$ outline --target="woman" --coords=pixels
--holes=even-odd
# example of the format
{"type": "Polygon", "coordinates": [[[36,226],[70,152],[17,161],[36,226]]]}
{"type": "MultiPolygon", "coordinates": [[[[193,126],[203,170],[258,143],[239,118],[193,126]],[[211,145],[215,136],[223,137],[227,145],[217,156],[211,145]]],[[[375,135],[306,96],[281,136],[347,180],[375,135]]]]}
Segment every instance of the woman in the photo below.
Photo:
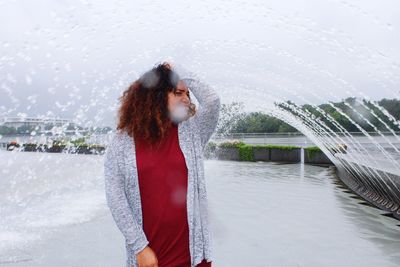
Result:
{"type": "Polygon", "coordinates": [[[208,218],[207,195],[204,175],[203,154],[204,149],[215,129],[219,118],[220,98],[213,89],[180,67],[173,67],[168,62],[156,66],[151,70],[145,73],[126,90],[120,98],[121,102],[117,130],[107,147],[104,162],[105,187],[107,202],[115,222],[124,236],[127,256],[127,267],[211,267],[212,253],[212,236],[208,218]],[[194,94],[199,103],[199,109],[192,103],[188,88],[194,94]],[[177,70],[185,75],[180,80],[177,70]]]}

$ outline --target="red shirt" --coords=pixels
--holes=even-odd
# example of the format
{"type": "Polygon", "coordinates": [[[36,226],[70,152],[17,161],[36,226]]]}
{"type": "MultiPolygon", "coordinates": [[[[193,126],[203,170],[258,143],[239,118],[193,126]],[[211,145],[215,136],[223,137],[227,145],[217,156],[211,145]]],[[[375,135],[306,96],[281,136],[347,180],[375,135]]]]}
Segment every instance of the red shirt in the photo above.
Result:
{"type": "MultiPolygon", "coordinates": [[[[149,241],[149,246],[155,252],[160,267],[190,267],[189,234],[186,203],[188,172],[184,156],[180,148],[178,138],[178,126],[174,124],[163,141],[157,148],[152,148],[144,142],[135,139],[136,155],[137,166],[143,218],[143,228],[146,236],[149,241]]],[[[206,263],[204,259],[203,262],[196,266],[207,267],[211,267],[211,263],[206,263]]]]}

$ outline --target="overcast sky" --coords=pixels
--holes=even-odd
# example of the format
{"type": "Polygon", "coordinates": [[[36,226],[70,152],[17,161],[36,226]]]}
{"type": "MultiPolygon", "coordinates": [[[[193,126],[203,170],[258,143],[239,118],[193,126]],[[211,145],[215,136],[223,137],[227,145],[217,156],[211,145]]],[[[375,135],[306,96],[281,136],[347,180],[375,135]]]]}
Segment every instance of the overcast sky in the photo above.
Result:
{"type": "Polygon", "coordinates": [[[377,100],[384,98],[400,98],[400,2],[371,0],[347,1],[281,1],[238,1],[232,0],[178,1],[95,1],[0,0],[0,116],[23,114],[30,116],[47,115],[92,122],[96,125],[113,125],[118,98],[122,91],[142,73],[165,59],[171,59],[197,73],[220,93],[222,102],[243,101],[249,110],[260,109],[276,100],[291,100],[300,104],[307,103],[317,104],[326,101],[338,101],[349,96],[365,96],[377,100]]]}

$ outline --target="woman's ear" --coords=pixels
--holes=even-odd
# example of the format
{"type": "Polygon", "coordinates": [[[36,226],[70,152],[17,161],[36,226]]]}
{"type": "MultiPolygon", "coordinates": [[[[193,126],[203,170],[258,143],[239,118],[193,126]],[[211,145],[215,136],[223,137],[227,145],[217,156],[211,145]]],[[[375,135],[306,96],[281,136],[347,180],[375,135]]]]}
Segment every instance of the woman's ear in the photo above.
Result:
{"type": "Polygon", "coordinates": [[[189,117],[191,117],[195,115],[197,111],[196,106],[195,104],[191,102],[189,105],[189,117]]]}

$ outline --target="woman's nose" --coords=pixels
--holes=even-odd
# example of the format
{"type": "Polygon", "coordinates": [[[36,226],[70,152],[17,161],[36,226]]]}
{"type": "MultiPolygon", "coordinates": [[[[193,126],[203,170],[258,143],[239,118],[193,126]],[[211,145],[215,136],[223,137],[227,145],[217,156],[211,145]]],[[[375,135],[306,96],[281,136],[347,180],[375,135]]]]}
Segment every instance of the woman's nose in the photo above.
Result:
{"type": "Polygon", "coordinates": [[[184,97],[182,100],[183,103],[187,105],[191,104],[190,103],[190,101],[188,97],[184,97]]]}

